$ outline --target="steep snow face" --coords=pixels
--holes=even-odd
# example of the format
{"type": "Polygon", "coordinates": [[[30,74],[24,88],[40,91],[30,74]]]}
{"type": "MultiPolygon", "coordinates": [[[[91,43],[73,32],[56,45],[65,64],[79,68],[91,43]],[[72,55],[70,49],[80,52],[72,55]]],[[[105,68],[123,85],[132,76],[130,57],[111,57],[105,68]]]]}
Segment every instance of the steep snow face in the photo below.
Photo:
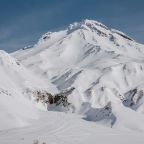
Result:
{"type": "MultiPolygon", "coordinates": [[[[137,115],[137,112],[144,113],[143,94],[144,86],[143,82],[144,78],[144,45],[138,43],[132,39],[132,38],[121,32],[107,27],[99,22],[91,20],[85,20],[78,23],[71,24],[67,29],[56,32],[49,32],[43,35],[36,45],[32,48],[24,50],[20,50],[12,54],[16,58],[27,67],[39,75],[49,80],[56,86],[59,91],[64,90],[71,87],[75,87],[75,91],[69,96],[69,100],[74,106],[75,112],[79,113],[83,113],[90,117],[86,117],[91,120],[91,111],[95,111],[98,118],[94,117],[93,120],[98,120],[103,118],[107,121],[111,120],[113,116],[115,121],[124,125],[129,125],[130,119],[127,120],[125,117],[129,117],[129,112],[131,117],[138,117],[134,120],[138,122],[143,120],[143,115],[137,115]],[[83,107],[84,102],[91,106],[83,107]],[[110,108],[107,109],[106,105],[110,103],[110,108]],[[101,115],[102,112],[105,115],[101,115]],[[121,119],[125,119],[124,121],[121,119]]],[[[133,120],[130,125],[135,123],[133,120]]]]}
{"type": "Polygon", "coordinates": [[[0,53],[0,121],[0,129],[7,129],[15,127],[24,126],[28,124],[30,119],[36,119],[38,118],[37,109],[35,107],[31,97],[27,94],[27,90],[40,89],[48,89],[52,91],[53,87],[49,84],[43,81],[28,70],[18,61],[12,57],[7,53],[1,50],[0,53]]]}

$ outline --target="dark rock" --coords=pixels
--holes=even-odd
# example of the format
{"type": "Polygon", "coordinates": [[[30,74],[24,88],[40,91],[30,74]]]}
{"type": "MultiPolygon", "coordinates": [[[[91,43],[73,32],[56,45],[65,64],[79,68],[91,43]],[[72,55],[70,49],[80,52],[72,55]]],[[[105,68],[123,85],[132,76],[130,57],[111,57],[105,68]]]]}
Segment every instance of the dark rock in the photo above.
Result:
{"type": "Polygon", "coordinates": [[[70,95],[73,91],[75,88],[71,88],[68,90],[66,90],[54,95],[51,95],[53,94],[46,92],[48,91],[35,91],[34,94],[35,98],[36,96],[36,100],[37,102],[41,102],[41,103],[49,105],[50,103],[50,105],[55,104],[56,106],[61,105],[63,105],[65,107],[70,105],[70,103],[68,101],[68,95],[70,95]]]}
{"type": "Polygon", "coordinates": [[[122,102],[124,106],[128,107],[134,110],[136,110],[140,104],[141,101],[140,100],[142,99],[143,95],[143,91],[141,90],[138,91],[138,89],[134,89],[132,90],[131,90],[125,93],[124,96],[125,97],[122,102]]]}

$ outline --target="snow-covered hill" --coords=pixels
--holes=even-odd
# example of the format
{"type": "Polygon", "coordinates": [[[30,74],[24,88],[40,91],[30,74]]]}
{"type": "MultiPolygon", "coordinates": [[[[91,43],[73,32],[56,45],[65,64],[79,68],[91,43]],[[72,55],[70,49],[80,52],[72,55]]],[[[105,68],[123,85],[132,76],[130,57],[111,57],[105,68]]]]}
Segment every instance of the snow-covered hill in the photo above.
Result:
{"type": "Polygon", "coordinates": [[[35,46],[32,48],[15,52],[12,55],[18,59],[24,65],[35,73],[51,81],[56,86],[59,91],[65,90],[74,86],[75,90],[68,98],[70,102],[74,107],[74,112],[86,115],[86,120],[97,121],[103,120],[107,122],[111,121],[110,124],[115,126],[120,125],[129,127],[134,124],[138,126],[140,129],[144,129],[144,125],[140,126],[144,118],[143,111],[144,113],[144,99],[143,95],[144,85],[144,45],[138,43],[132,39],[132,38],[121,32],[107,27],[99,22],[91,20],[84,20],[84,21],[73,23],[67,29],[56,32],[49,32],[43,35],[35,46]]]}
{"type": "Polygon", "coordinates": [[[14,128],[16,127],[23,126],[27,125],[29,120],[34,119],[38,119],[37,109],[35,106],[32,96],[28,94],[28,91],[33,90],[45,89],[49,89],[50,86],[52,91],[52,87],[50,83],[47,87],[46,83],[32,73],[28,70],[18,61],[12,57],[7,53],[1,50],[0,53],[0,129],[14,128]]]}

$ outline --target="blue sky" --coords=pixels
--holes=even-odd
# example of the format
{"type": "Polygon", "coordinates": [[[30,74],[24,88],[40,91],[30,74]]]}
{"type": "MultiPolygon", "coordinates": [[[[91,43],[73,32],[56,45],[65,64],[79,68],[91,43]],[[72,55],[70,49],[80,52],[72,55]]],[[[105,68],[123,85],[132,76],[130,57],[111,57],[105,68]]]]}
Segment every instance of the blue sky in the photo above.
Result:
{"type": "Polygon", "coordinates": [[[76,21],[80,21],[83,19],[93,19],[101,22],[110,27],[115,28],[122,31],[126,33],[135,39],[139,42],[144,43],[144,0],[0,0],[0,49],[3,49],[9,52],[22,48],[25,46],[33,44],[40,38],[42,34],[48,31],[52,30],[57,30],[66,26],[76,21]]]}

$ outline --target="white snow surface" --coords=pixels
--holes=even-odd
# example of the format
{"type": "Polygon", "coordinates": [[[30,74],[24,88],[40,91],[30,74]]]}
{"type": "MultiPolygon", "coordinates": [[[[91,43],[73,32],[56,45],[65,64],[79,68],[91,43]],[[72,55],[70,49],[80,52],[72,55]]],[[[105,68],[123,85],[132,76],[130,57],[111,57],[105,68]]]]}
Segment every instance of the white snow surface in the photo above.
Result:
{"type": "Polygon", "coordinates": [[[33,47],[19,50],[10,55],[3,51],[0,51],[0,115],[0,143],[5,144],[21,144],[33,143],[39,140],[40,143],[44,142],[53,144],[62,143],[76,144],[99,143],[103,144],[108,143],[112,144],[119,143],[143,144],[144,128],[144,45],[138,43],[130,37],[123,33],[117,30],[111,29],[96,21],[87,19],[80,22],[76,22],[70,25],[67,29],[56,32],[49,32],[43,35],[33,47]],[[73,111],[75,114],[70,113],[70,112],[42,111],[42,109],[48,110],[43,106],[34,101],[32,96],[28,95],[25,91],[30,90],[46,90],[51,93],[57,93],[72,87],[76,88],[75,89],[72,94],[68,96],[68,100],[73,106],[73,111]]]}
{"type": "Polygon", "coordinates": [[[47,89],[50,87],[52,88],[51,83],[47,86],[45,81],[43,81],[39,78],[33,74],[21,64],[14,58],[12,57],[7,53],[1,50],[0,53],[0,129],[4,129],[18,127],[28,125],[28,121],[31,119],[38,119],[37,109],[33,106],[35,105],[31,97],[23,93],[28,89],[47,89]]]}
{"type": "Polygon", "coordinates": [[[89,144],[87,143],[93,144],[97,143],[104,144],[125,144],[129,143],[134,144],[143,144],[144,140],[143,139],[144,134],[140,132],[129,131],[128,129],[124,130],[119,129],[119,130],[113,128],[113,129],[105,127],[103,127],[93,122],[89,122],[82,119],[81,118],[81,117],[74,114],[67,114],[59,112],[40,112],[39,115],[40,115],[40,119],[31,123],[30,126],[19,129],[12,129],[4,131],[0,131],[0,142],[3,144],[36,144],[34,143],[43,144],[43,143],[50,144],[89,144]]]}

